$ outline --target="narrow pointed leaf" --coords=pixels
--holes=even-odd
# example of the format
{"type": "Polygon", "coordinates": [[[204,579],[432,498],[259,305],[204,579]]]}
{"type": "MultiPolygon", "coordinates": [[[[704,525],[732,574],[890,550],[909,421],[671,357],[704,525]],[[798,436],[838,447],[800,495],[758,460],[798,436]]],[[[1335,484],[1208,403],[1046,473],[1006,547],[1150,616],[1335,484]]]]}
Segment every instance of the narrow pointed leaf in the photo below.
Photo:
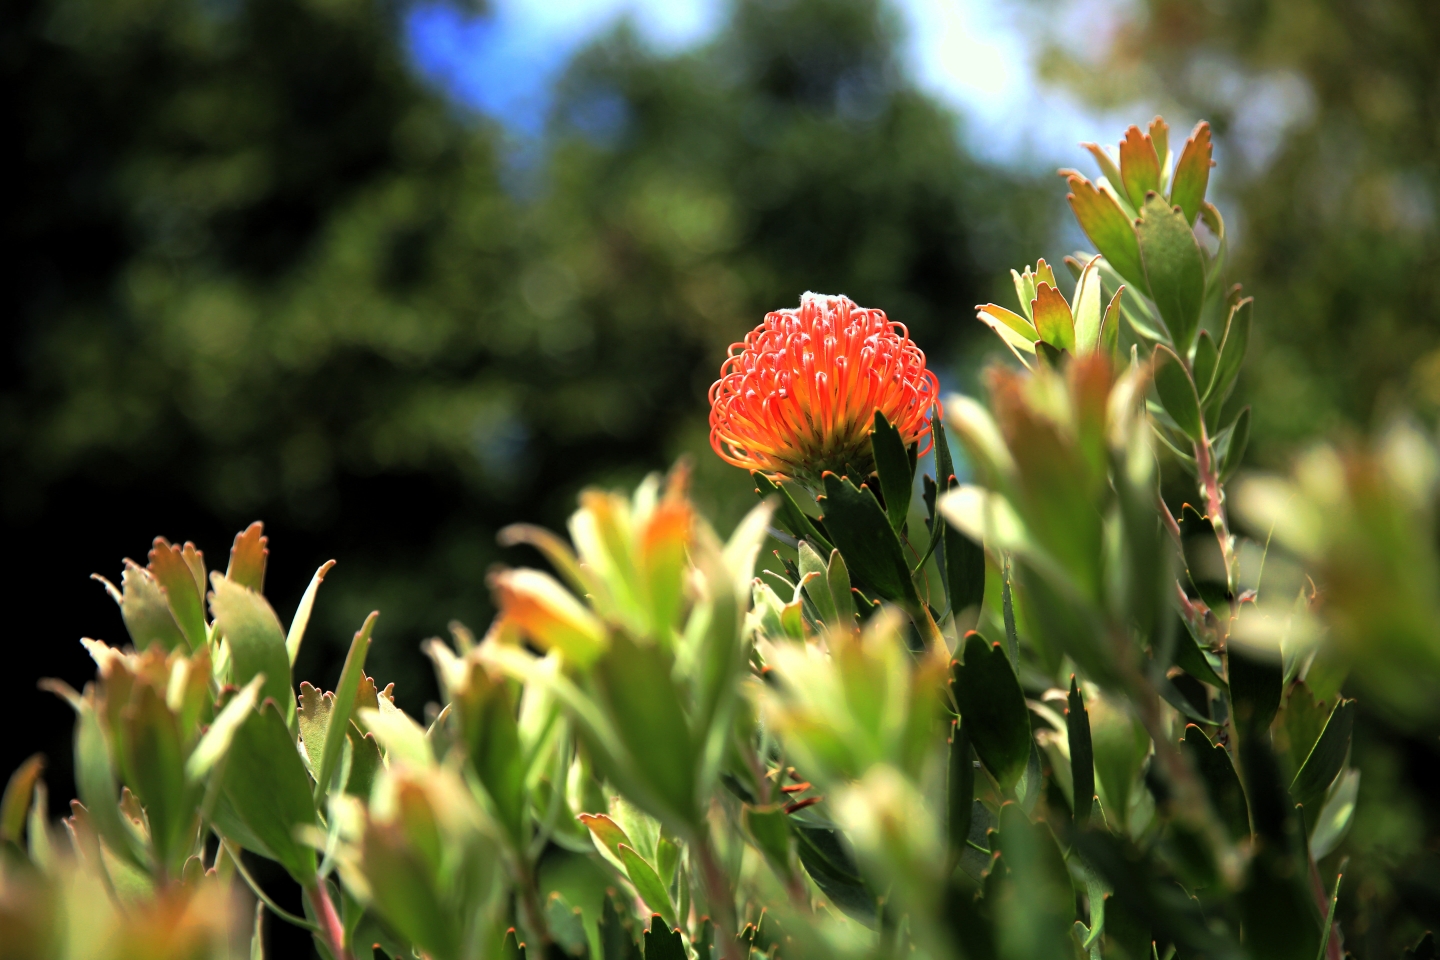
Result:
{"type": "Polygon", "coordinates": [[[1094,803],[1095,791],[1094,757],[1088,711],[1073,674],[1066,708],[1066,723],[1072,775],[1074,805],[1073,810],[1073,819],[1077,829],[1083,829],[1088,823],[1094,803]]]}
{"type": "Polygon", "coordinates": [[[898,430],[890,424],[881,411],[875,410],[872,434],[872,447],[882,492],[885,500],[885,510],[892,529],[898,534],[906,523],[913,487],[913,476],[905,444],[898,430]]]}

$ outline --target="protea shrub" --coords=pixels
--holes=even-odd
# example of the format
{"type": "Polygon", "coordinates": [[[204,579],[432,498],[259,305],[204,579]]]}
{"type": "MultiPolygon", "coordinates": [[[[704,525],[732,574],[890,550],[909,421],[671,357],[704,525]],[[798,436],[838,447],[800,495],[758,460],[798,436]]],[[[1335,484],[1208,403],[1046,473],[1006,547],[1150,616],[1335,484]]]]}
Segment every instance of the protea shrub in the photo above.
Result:
{"type": "Polygon", "coordinates": [[[566,536],[519,525],[501,539],[536,547],[550,568],[497,570],[488,581],[500,613],[481,639],[462,627],[425,644],[446,702],[427,725],[405,714],[366,668],[374,615],[358,627],[334,691],[297,682],[291,670],[328,565],[320,569],[286,627],[263,593],[268,546],[258,524],[237,536],[223,574],[194,547],[156,540],[145,567],[128,561],[115,588],[130,643],[87,642],[98,676],[82,693],[51,683],[74,708],[77,799],[62,827],[48,822],[39,758],[14,773],[0,806],[0,955],[35,957],[261,957],[265,918],[306,928],[322,957],[712,959],[799,958],[1341,960],[1348,941],[1336,914],[1360,787],[1354,693],[1403,730],[1432,739],[1440,725],[1440,569],[1432,513],[1440,456],[1419,429],[1401,424],[1375,445],[1317,449],[1290,479],[1250,477],[1234,499],[1250,529],[1274,534],[1273,557],[1235,531],[1227,485],[1245,454],[1250,412],[1232,398],[1251,334],[1252,302],[1224,282],[1225,223],[1207,197],[1210,131],[1202,122],[1174,158],[1164,121],[1129,129],[1116,155],[1091,144],[1101,177],[1066,172],[1074,213],[1096,249],[1065,258],[1072,286],[1043,261],[1013,274],[1018,303],[976,307],[1017,361],[990,368],[986,398],[946,397],[902,324],[840,296],[804,294],[797,308],[776,310],[728,354],[711,394],[711,442],[718,456],[752,472],[760,502],[726,540],[694,510],[683,465],[628,492],[585,491],[566,536]],[[256,858],[275,861],[300,888],[304,915],[288,913],[253,878],[256,858]],[[1193,493],[1178,510],[1160,496],[1164,473],[1188,475],[1193,493]],[[757,557],[768,548],[782,561],[756,577],[757,557]]]}

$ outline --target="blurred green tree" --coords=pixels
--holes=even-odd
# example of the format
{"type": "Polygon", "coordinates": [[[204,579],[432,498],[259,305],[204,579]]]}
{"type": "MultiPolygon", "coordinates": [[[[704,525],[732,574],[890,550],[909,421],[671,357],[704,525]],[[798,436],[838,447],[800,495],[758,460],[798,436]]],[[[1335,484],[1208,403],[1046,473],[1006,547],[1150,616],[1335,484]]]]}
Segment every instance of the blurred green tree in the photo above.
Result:
{"type": "MultiPolygon", "coordinates": [[[[149,533],[199,531],[212,555],[226,547],[225,532],[260,516],[286,548],[268,578],[279,609],[291,610],[313,567],[332,555],[341,560],[321,598],[298,674],[332,683],[339,650],[373,603],[384,610],[370,664],[416,714],[434,688],[416,645],[456,616],[482,628],[491,613],[482,583],[500,525],[522,519],[559,524],[581,484],[625,482],[706,445],[706,393],[730,341],[807,289],[843,291],[907,324],[943,372],[982,331],[968,310],[1052,221],[1059,198],[966,156],[957,118],[911,88],[900,66],[896,19],[874,0],[737,0],[717,37],[694,51],[660,56],[623,25],[588,48],[565,73],[543,141],[518,150],[500,127],[462,111],[413,75],[400,38],[404,6],[333,0],[17,0],[2,15],[11,202],[6,215],[8,312],[0,433],[5,521],[11,543],[31,543],[10,584],[48,604],[92,604],[91,632],[117,639],[121,624],[86,575],[144,551],[149,533]],[[44,592],[55,581],[74,585],[63,598],[44,592]]],[[[724,526],[750,501],[748,482],[707,454],[698,458],[697,499],[724,526]]],[[[38,670],[83,679],[88,672],[73,638],[44,638],[55,659],[38,670]]],[[[65,745],[46,745],[62,770],[65,745]]]]}

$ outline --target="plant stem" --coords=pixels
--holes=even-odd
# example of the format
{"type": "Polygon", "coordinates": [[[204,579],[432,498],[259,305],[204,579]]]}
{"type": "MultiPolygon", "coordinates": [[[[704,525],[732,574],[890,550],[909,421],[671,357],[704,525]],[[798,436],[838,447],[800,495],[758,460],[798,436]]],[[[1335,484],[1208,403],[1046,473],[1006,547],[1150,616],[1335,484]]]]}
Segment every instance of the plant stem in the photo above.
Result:
{"type": "Polygon", "coordinates": [[[305,894],[318,920],[319,930],[335,960],[354,960],[345,942],[345,930],[326,889],[323,880],[317,880],[314,884],[305,888],[305,894]]]}
{"type": "Polygon", "coordinates": [[[707,834],[702,833],[695,843],[693,848],[700,865],[716,929],[716,944],[720,947],[722,960],[745,960],[742,945],[736,940],[737,926],[734,911],[733,893],[724,871],[717,861],[707,834]]]}
{"type": "Polygon", "coordinates": [[[1226,569],[1228,591],[1233,595],[1237,590],[1238,565],[1234,545],[1234,539],[1229,530],[1224,503],[1224,494],[1210,449],[1210,439],[1202,422],[1201,439],[1194,444],[1197,472],[1200,482],[1200,491],[1205,500],[1206,514],[1211,523],[1218,542],[1226,569]]]}
{"type": "Polygon", "coordinates": [[[539,942],[540,952],[551,942],[551,938],[534,879],[534,875],[522,858],[517,873],[521,907],[525,915],[525,921],[531,933],[539,942]]]}

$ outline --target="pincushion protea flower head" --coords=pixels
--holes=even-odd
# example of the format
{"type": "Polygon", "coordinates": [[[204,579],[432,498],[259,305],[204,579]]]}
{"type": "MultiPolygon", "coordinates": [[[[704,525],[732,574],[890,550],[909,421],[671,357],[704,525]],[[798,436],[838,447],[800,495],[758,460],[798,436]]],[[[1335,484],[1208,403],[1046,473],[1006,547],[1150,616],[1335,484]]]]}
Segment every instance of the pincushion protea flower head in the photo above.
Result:
{"type": "Polygon", "coordinates": [[[869,436],[877,409],[899,431],[906,444],[920,443],[928,452],[931,408],[938,405],[938,382],[903,325],[890,321],[883,311],[862,308],[846,297],[805,293],[798,308],[771,312],[742,342],[733,345],[710,392],[711,445],[721,458],[734,465],[816,486],[823,471],[843,472],[848,465],[866,475],[875,467],[869,436]]]}

